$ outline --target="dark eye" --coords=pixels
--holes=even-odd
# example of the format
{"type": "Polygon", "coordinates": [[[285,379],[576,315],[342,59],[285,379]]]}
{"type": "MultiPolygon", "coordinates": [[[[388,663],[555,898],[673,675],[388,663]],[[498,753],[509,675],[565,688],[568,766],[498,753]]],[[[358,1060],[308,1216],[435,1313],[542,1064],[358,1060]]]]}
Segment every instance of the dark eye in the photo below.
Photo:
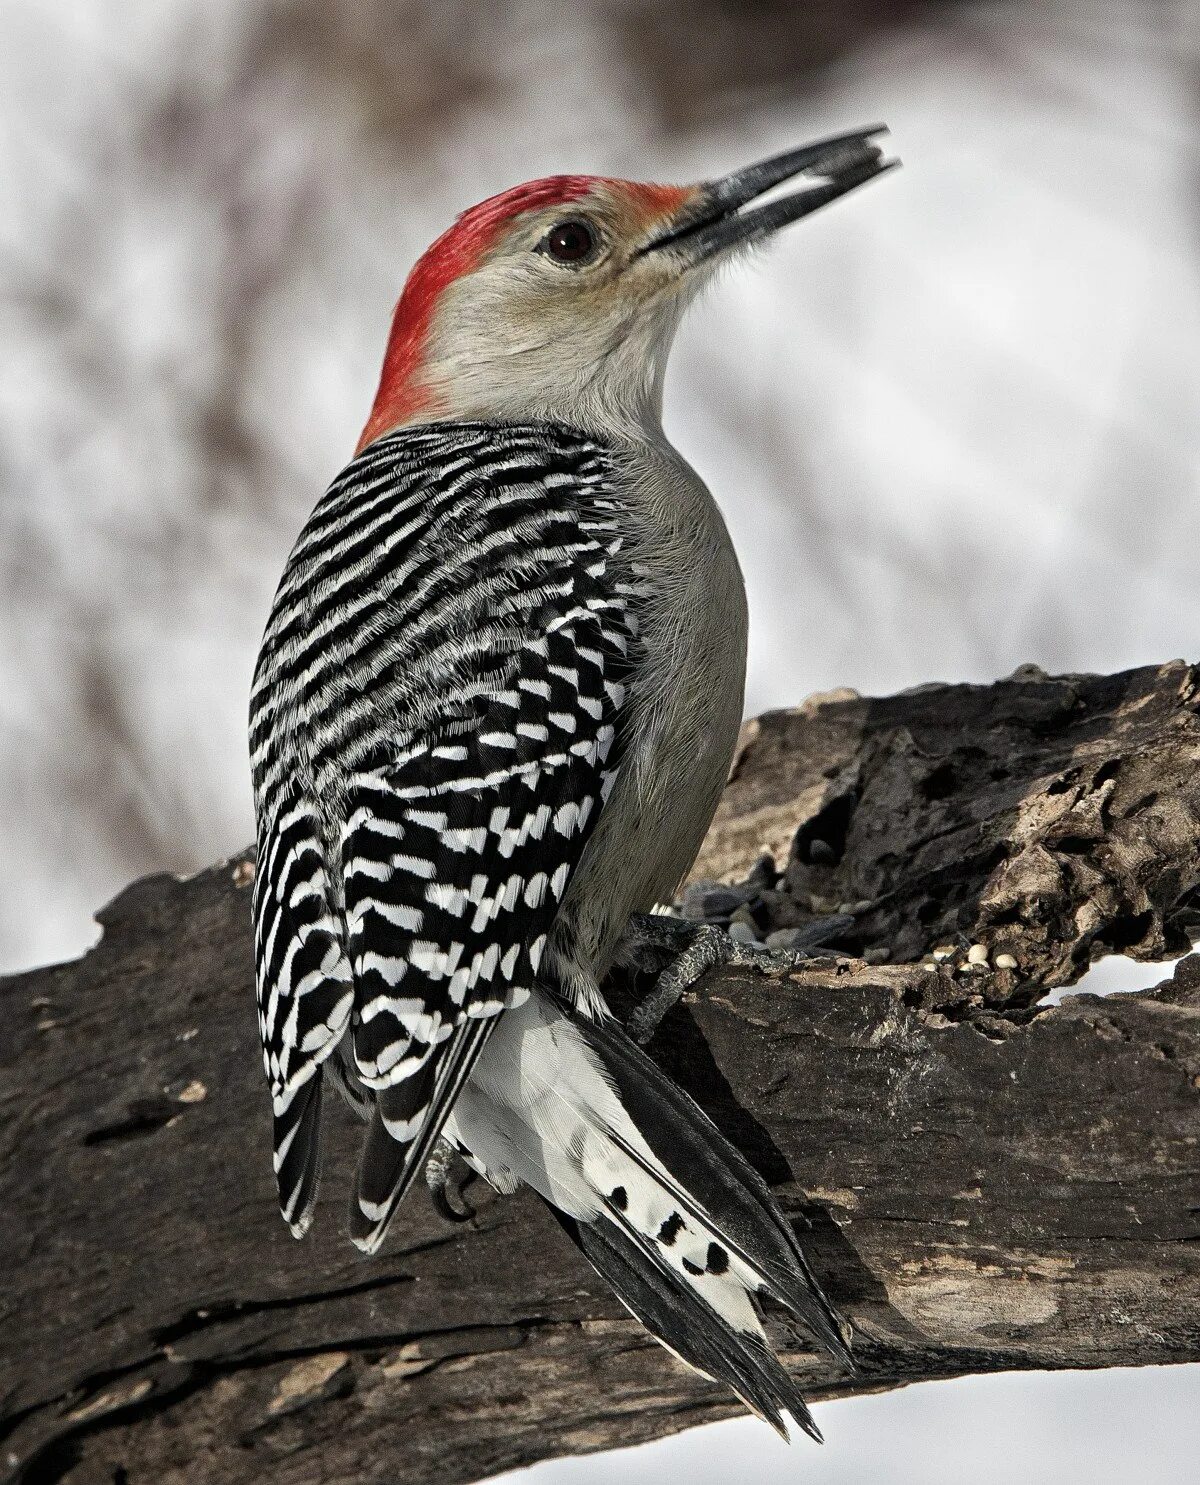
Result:
{"type": "Polygon", "coordinates": [[[556,260],[565,263],[579,263],[588,258],[595,250],[596,240],[593,232],[587,223],[578,220],[567,220],[552,227],[544,240],[545,251],[556,260]]]}

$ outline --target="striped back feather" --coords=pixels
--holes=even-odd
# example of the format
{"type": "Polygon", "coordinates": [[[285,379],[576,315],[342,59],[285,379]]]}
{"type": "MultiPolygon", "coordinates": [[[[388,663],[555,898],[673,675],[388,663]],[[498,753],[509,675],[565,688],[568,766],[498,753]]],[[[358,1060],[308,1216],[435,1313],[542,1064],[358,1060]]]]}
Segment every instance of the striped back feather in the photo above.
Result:
{"type": "Polygon", "coordinates": [[[547,932],[609,789],[620,757],[622,705],[637,646],[636,585],[621,550],[619,498],[608,452],[578,432],[550,426],[447,424],[403,430],[371,445],[333,484],[305,526],[285,570],[265,634],[252,692],[250,727],[259,839],[255,910],[260,1030],[275,1112],[276,1169],[283,1212],[299,1236],[310,1221],[318,1161],[316,1103],[324,1061],[337,1050],[351,1080],[376,1094],[351,1231],[362,1247],[374,1248],[485,1040],[492,1018],[533,990],[547,932]]]}

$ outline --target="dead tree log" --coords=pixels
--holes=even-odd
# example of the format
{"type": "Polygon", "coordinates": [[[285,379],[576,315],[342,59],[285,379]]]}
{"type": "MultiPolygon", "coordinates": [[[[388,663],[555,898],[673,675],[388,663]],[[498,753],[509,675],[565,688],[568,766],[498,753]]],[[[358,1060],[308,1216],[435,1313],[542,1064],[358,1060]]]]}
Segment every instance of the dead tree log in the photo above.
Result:
{"type": "MultiPolygon", "coordinates": [[[[768,1177],[808,1235],[815,1266],[856,1328],[860,1373],[850,1380],[801,1351],[793,1360],[813,1398],[989,1369],[1131,1365],[1200,1359],[1200,959],[1183,958],[1172,980],[1136,995],[1038,1005],[1048,987],[1073,982],[1093,958],[1113,950],[1150,960],[1186,954],[1200,904],[1200,669],[1177,663],[1112,676],[1050,678],[1030,669],[992,687],[932,686],[880,701],[839,693],[751,723],[698,874],[736,881],[765,846],[780,862],[748,908],[763,934],[839,909],[850,914],[839,951],[781,979],[717,972],[662,1027],[652,1048],[768,1177]]],[[[84,959],[6,981],[0,1042],[0,1405],[8,1474],[25,1482],[272,1482],[472,1480],[543,1457],[638,1442],[737,1410],[717,1389],[676,1364],[628,1319],[532,1198],[483,1200],[471,1226],[448,1227],[415,1195],[381,1259],[360,1260],[341,1231],[354,1130],[335,1129],[314,1237],[296,1245],[276,1215],[252,1003],[245,861],[232,861],[186,881],[160,877],[136,883],[101,914],[104,938],[84,959]]]]}

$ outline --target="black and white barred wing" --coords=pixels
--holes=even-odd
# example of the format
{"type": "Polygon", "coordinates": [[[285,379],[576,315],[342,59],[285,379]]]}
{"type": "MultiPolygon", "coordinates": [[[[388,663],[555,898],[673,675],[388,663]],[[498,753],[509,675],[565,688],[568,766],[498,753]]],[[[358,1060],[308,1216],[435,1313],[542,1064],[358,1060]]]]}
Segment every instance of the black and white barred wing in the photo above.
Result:
{"type": "Polygon", "coordinates": [[[358,778],[351,792],[345,871],[350,956],[356,983],[355,1057],[359,1076],[378,1092],[361,1168],[351,1235],[367,1249],[375,1248],[394,1209],[435,1138],[498,1013],[526,998],[536,981],[547,933],[607,788],[615,741],[610,702],[589,712],[566,694],[579,667],[578,642],[594,654],[595,688],[604,698],[598,619],[585,613],[523,648],[471,732],[448,728],[440,740],[410,749],[394,769],[358,778]]]}
{"type": "MultiPolygon", "coordinates": [[[[324,824],[330,876],[340,884],[344,956],[353,981],[353,1061],[357,1077],[376,1098],[351,1219],[354,1241],[372,1250],[436,1137],[498,1013],[530,993],[553,918],[612,780],[620,748],[620,714],[634,631],[628,588],[617,576],[620,545],[601,452],[580,437],[560,431],[458,427],[399,434],[376,445],[320,505],[293,556],[291,588],[319,595],[312,607],[329,611],[333,594],[345,599],[335,618],[287,662],[305,700],[304,731],[317,798],[337,798],[336,839],[324,824]]],[[[314,1065],[328,1049],[312,1034],[314,1065]]],[[[294,623],[284,602],[282,629],[294,623]]]]}
{"type": "Polygon", "coordinates": [[[260,1037],[273,1106],[274,1166],[282,1212],[297,1237],[307,1231],[316,1197],[322,1063],[336,1048],[351,1019],[354,997],[351,968],[343,947],[340,918],[334,907],[334,890],[321,836],[321,820],[316,807],[295,788],[284,788],[260,814],[259,851],[254,894],[254,915],[260,1037]]]}

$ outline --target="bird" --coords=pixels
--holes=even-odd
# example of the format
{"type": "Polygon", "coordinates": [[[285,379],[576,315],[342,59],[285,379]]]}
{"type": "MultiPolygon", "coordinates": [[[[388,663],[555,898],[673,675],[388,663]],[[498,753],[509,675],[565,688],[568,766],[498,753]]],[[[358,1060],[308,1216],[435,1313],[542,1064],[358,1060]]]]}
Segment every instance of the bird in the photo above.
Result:
{"type": "Polygon", "coordinates": [[[530,1186],[631,1313],[676,1356],[729,1389],[787,1438],[786,1414],[817,1440],[821,1433],[764,1329],[764,1298],[790,1311],[810,1341],[850,1369],[849,1337],[764,1179],[610,1013],[601,987],[637,918],[670,901],[695,860],[727,778],[742,716],[748,611],[738,559],[713,495],[662,430],[667,355],[683,312],[724,263],[888,169],[877,126],[822,140],[694,186],[668,186],[563,174],[512,187],[463,212],[414,264],[395,309],[377,393],[355,454],[314,508],[286,561],[251,682],[249,729],[257,831],[253,916],[259,1034],[272,1103],[275,1175],[282,1214],[297,1238],[311,1225],[320,1174],[323,1094],[336,1089],[367,1124],[350,1205],[350,1239],[368,1254],[378,1250],[405,1194],[435,1152],[452,1149],[502,1194],[530,1186]]]}

